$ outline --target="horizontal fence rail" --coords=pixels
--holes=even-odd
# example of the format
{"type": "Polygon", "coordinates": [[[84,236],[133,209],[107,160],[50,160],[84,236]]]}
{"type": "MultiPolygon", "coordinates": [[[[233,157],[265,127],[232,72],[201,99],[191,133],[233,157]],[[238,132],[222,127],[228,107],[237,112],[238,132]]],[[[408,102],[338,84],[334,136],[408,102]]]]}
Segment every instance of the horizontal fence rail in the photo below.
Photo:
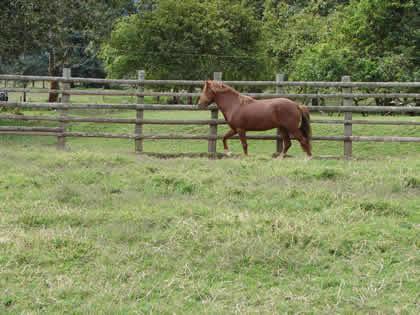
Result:
{"type": "MultiPolygon", "coordinates": [[[[52,81],[76,83],[114,84],[125,85],[166,85],[189,86],[203,86],[205,81],[206,80],[135,80],[113,79],[83,78],[79,78],[75,77],[69,78],[45,76],[6,75],[0,75],[0,80],[37,81],[52,81]]],[[[295,81],[231,81],[227,80],[223,82],[229,85],[242,86],[291,86],[314,87],[362,87],[385,88],[420,88],[420,82],[337,82],[303,81],[305,82],[295,81]]]]}
{"type": "MultiPolygon", "coordinates": [[[[0,101],[0,108],[45,109],[52,110],[51,115],[47,116],[0,114],[0,120],[17,121],[42,121],[59,123],[58,127],[0,126],[0,134],[6,134],[40,136],[56,136],[58,140],[57,147],[61,149],[65,147],[66,137],[114,138],[135,140],[135,152],[143,152],[143,140],[206,140],[210,143],[208,153],[216,153],[216,140],[222,139],[223,135],[217,134],[217,126],[226,124],[225,119],[219,119],[217,106],[212,105],[205,109],[195,105],[187,105],[145,104],[144,96],[183,97],[198,97],[201,93],[193,92],[157,92],[145,90],[145,86],[195,86],[200,87],[204,84],[204,80],[189,81],[185,80],[146,80],[144,72],[139,70],[137,80],[122,80],[87,78],[72,78],[69,69],[65,69],[62,77],[29,76],[13,75],[0,75],[0,80],[11,81],[58,81],[62,84],[60,89],[10,88],[5,83],[5,87],[0,89],[13,93],[56,93],[62,95],[61,102],[55,103],[4,101],[0,101]],[[67,130],[67,123],[134,124],[134,134],[121,133],[71,132],[67,130]],[[148,124],[157,125],[209,125],[209,133],[204,135],[196,134],[144,134],[143,126],[148,124]],[[144,111],[211,111],[210,119],[148,119],[143,117],[144,111]],[[122,104],[104,103],[100,104],[78,103],[71,103],[70,99],[71,95],[125,96],[137,98],[136,103],[122,104]],[[135,118],[79,117],[68,115],[68,110],[136,110],[135,118]],[[86,83],[127,85],[137,89],[134,91],[76,90],[71,88],[70,83],[86,83]]],[[[276,81],[223,81],[227,84],[237,86],[259,86],[266,87],[271,86],[276,88],[276,93],[242,93],[257,98],[287,97],[292,98],[337,98],[342,99],[343,106],[307,106],[311,112],[336,113],[344,113],[343,119],[314,119],[311,123],[328,124],[344,124],[344,136],[313,136],[314,141],[340,141],[344,143],[344,156],[352,156],[351,143],[362,141],[387,142],[420,142],[420,138],[412,137],[353,136],[351,127],[358,124],[373,125],[397,125],[420,126],[420,121],[382,121],[352,120],[352,113],[402,113],[420,114],[420,106],[353,106],[353,98],[381,98],[385,99],[406,98],[420,99],[420,82],[351,82],[349,77],[344,77],[342,82],[294,82],[284,81],[282,75],[276,75],[276,81]],[[330,93],[285,93],[283,87],[293,87],[341,88],[342,92],[330,93]],[[352,88],[413,88],[417,92],[409,93],[353,93],[352,88]]],[[[275,135],[247,135],[247,139],[276,141],[276,152],[282,152],[282,139],[279,133],[275,135]]],[[[215,73],[214,80],[221,80],[221,73],[215,73]]],[[[231,139],[240,139],[237,135],[231,139]]]]}
{"type": "MultiPolygon", "coordinates": [[[[107,123],[114,124],[140,124],[173,125],[210,125],[208,124],[220,125],[227,124],[225,120],[221,119],[211,119],[205,120],[201,119],[189,120],[180,120],[158,119],[146,119],[112,118],[75,117],[69,117],[39,116],[17,115],[0,115],[0,120],[43,121],[79,122],[107,123]]],[[[420,125],[420,122],[414,121],[377,121],[355,120],[335,120],[331,119],[325,120],[316,120],[312,119],[310,123],[329,124],[354,124],[377,125],[420,125]]]]}
{"type": "MultiPolygon", "coordinates": [[[[244,93],[242,94],[256,98],[273,98],[277,97],[300,98],[368,98],[420,98],[420,93],[244,93]]],[[[52,93],[74,95],[87,95],[110,96],[150,96],[157,97],[155,96],[168,97],[199,97],[201,93],[167,92],[126,92],[104,91],[97,90],[97,91],[60,90],[43,89],[4,88],[8,92],[31,93],[52,93]]]]}
{"type": "MultiPolygon", "coordinates": [[[[210,105],[208,108],[204,109],[196,105],[170,105],[158,104],[154,105],[148,104],[113,104],[111,103],[107,104],[65,103],[55,103],[9,102],[4,102],[0,101],[0,107],[21,108],[33,108],[56,109],[118,109],[122,110],[129,109],[138,109],[156,111],[176,111],[180,110],[185,111],[205,111],[217,109],[217,105],[210,105]]],[[[407,106],[403,107],[395,106],[306,106],[311,112],[334,112],[338,113],[343,112],[352,112],[361,113],[365,112],[386,113],[420,113],[420,107],[407,106]]]]}

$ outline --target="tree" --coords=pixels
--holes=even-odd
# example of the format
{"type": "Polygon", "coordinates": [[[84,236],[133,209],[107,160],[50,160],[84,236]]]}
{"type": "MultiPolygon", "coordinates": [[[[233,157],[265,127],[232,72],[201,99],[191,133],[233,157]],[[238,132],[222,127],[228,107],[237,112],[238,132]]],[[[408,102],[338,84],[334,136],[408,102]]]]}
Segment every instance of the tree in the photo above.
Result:
{"type": "Polygon", "coordinates": [[[297,59],[307,47],[319,42],[326,32],[328,26],[327,19],[315,13],[318,8],[310,5],[311,1],[286,1],[266,0],[263,19],[264,53],[272,63],[271,67],[283,73],[287,73],[292,71],[293,60],[297,59]]]}
{"type": "Polygon", "coordinates": [[[418,32],[420,25],[420,1],[374,0],[362,0],[356,1],[352,0],[350,5],[345,8],[339,17],[340,21],[336,25],[342,43],[349,44],[363,54],[368,54],[380,57],[390,53],[405,53],[407,49],[419,51],[420,45],[420,36],[418,32]]]}
{"type": "MultiPolygon", "coordinates": [[[[69,66],[73,63],[81,63],[77,58],[79,51],[88,47],[79,45],[92,43],[92,47],[99,46],[98,42],[109,32],[113,21],[118,15],[131,13],[135,8],[132,0],[114,0],[108,1],[102,0],[98,1],[92,0],[74,0],[70,1],[64,0],[7,0],[9,5],[5,7],[6,13],[1,13],[1,16],[11,17],[11,23],[0,31],[1,35],[12,39],[9,47],[0,46],[0,50],[8,57],[17,59],[23,56],[32,56],[38,54],[47,54],[49,58],[48,69],[50,76],[60,76],[60,71],[65,65],[69,66]]],[[[49,99],[50,103],[56,101],[58,95],[51,92],[49,99]]],[[[58,83],[52,80],[50,89],[58,89],[58,83]]]]}
{"type": "Polygon", "coordinates": [[[16,60],[25,49],[26,44],[22,37],[26,32],[22,27],[21,21],[24,16],[21,4],[19,1],[11,0],[4,0],[5,3],[2,3],[0,11],[0,56],[11,60],[14,59],[16,60]]]}
{"type": "Polygon", "coordinates": [[[144,10],[136,14],[122,18],[115,26],[110,38],[104,45],[102,49],[102,56],[107,71],[111,76],[118,77],[134,73],[136,69],[145,69],[152,78],[183,79],[193,79],[209,77],[212,72],[223,70],[226,78],[244,75],[249,78],[257,78],[263,71],[264,66],[257,56],[258,46],[260,35],[260,24],[254,17],[251,9],[242,7],[239,3],[233,3],[227,0],[214,0],[208,1],[192,0],[178,1],[162,0],[151,10],[144,10]]]}
{"type": "Polygon", "coordinates": [[[420,1],[373,0],[352,0],[349,5],[343,8],[334,18],[331,23],[330,36],[323,37],[321,41],[306,48],[295,61],[293,65],[294,70],[292,77],[296,79],[323,80],[339,80],[341,76],[351,74],[355,80],[366,81],[402,81],[419,80],[420,50],[420,1]]]}
{"type": "Polygon", "coordinates": [[[319,42],[306,47],[302,52],[293,62],[291,68],[290,79],[300,81],[339,81],[344,74],[355,73],[351,70],[358,68],[358,61],[356,57],[349,48],[336,46],[332,43],[319,42]]]}
{"type": "Polygon", "coordinates": [[[245,7],[250,7],[254,11],[254,15],[260,20],[262,19],[264,11],[265,4],[265,0],[241,0],[242,5],[245,7]]]}

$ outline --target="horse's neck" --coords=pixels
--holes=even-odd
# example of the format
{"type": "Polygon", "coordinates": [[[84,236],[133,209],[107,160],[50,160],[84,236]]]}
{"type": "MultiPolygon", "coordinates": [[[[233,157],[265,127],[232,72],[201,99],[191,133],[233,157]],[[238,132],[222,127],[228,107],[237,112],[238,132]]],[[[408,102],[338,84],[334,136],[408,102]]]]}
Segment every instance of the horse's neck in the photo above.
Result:
{"type": "Polygon", "coordinates": [[[223,113],[225,117],[225,119],[229,121],[231,118],[232,114],[235,110],[239,108],[240,104],[240,100],[239,95],[231,93],[232,92],[222,92],[216,94],[215,101],[219,108],[223,113]]]}

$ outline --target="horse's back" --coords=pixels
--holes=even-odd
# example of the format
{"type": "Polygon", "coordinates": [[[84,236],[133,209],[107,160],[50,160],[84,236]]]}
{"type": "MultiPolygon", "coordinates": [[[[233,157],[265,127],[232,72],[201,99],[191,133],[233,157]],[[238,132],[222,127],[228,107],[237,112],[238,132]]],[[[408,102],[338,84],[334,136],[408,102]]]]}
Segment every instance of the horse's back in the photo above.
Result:
{"type": "Polygon", "coordinates": [[[240,108],[231,119],[231,126],[235,128],[239,128],[247,130],[252,130],[256,131],[261,130],[267,130],[279,127],[291,128],[296,124],[296,120],[301,118],[297,104],[291,100],[284,98],[274,99],[256,100],[246,104],[242,104],[240,108]]]}
{"type": "Polygon", "coordinates": [[[285,108],[285,109],[289,108],[294,109],[298,104],[295,102],[287,98],[275,98],[271,99],[259,100],[258,102],[264,103],[269,105],[281,108],[285,108]]]}
{"type": "Polygon", "coordinates": [[[300,116],[300,112],[297,103],[289,99],[285,98],[276,98],[272,99],[259,100],[255,102],[258,107],[267,114],[271,115],[275,115],[278,120],[283,116],[289,116],[295,117],[300,116]]]}

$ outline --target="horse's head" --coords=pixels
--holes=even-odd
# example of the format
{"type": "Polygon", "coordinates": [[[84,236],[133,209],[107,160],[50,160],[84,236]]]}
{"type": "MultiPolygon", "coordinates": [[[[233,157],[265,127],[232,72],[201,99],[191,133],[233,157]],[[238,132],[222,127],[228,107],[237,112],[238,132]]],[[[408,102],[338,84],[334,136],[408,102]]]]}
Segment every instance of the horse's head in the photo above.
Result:
{"type": "Polygon", "coordinates": [[[206,79],[204,87],[201,94],[199,101],[199,105],[204,108],[208,106],[209,104],[213,103],[215,97],[215,93],[212,88],[211,85],[211,81],[207,80],[206,79]]]}

